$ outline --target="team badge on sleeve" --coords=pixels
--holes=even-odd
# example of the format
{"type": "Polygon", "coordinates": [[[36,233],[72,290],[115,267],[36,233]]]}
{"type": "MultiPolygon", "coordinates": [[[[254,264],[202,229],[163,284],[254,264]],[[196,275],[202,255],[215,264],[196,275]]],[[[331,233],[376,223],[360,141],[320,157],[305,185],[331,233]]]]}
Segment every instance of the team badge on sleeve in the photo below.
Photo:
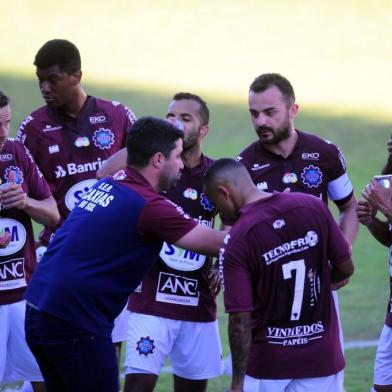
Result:
{"type": "Polygon", "coordinates": [[[301,176],[303,183],[307,185],[310,188],[314,188],[320,185],[322,181],[322,173],[318,166],[310,165],[303,169],[301,176]]]}
{"type": "Polygon", "coordinates": [[[23,175],[21,171],[18,167],[14,166],[9,166],[5,171],[4,176],[5,178],[8,183],[21,184],[23,183],[23,175]]]}
{"type": "Polygon", "coordinates": [[[154,340],[148,336],[146,337],[141,337],[139,341],[137,342],[136,349],[139,353],[141,355],[143,355],[148,356],[148,355],[153,353],[154,349],[155,349],[154,340]]]}
{"type": "Polygon", "coordinates": [[[100,128],[94,132],[93,139],[95,146],[102,150],[109,149],[114,143],[114,135],[110,129],[100,128]]]}

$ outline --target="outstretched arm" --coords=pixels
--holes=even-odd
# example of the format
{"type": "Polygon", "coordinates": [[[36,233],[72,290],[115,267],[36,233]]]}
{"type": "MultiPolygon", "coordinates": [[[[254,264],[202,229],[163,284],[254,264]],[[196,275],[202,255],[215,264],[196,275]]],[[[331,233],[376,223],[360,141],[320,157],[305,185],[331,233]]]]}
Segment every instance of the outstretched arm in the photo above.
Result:
{"type": "Polygon", "coordinates": [[[357,217],[357,201],[353,193],[353,195],[348,201],[341,205],[337,205],[339,212],[339,226],[346,238],[350,245],[352,245],[356,237],[359,227],[359,223],[357,217]]]}

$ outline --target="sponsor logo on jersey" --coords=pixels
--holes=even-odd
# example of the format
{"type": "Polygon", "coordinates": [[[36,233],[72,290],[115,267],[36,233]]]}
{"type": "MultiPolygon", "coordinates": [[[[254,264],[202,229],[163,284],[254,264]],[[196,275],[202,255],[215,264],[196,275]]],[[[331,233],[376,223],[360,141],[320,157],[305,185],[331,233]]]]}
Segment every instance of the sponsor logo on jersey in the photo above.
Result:
{"type": "Polygon", "coordinates": [[[47,124],[42,130],[43,132],[47,132],[61,130],[62,128],[62,126],[61,125],[57,126],[53,126],[49,124],[47,124]]]}
{"type": "Polygon", "coordinates": [[[238,156],[234,159],[239,162],[240,161],[244,158],[240,156],[238,156]]]}
{"type": "Polygon", "coordinates": [[[55,172],[55,177],[57,178],[61,178],[66,176],[67,175],[72,175],[84,173],[89,172],[96,172],[102,165],[104,161],[100,158],[97,158],[97,160],[92,162],[88,162],[83,164],[69,163],[67,164],[65,168],[63,166],[59,165],[56,167],[55,172]]]}
{"type": "Polygon", "coordinates": [[[89,118],[90,124],[98,124],[106,122],[106,117],[103,115],[99,115],[95,116],[90,116],[89,118]]]}
{"type": "Polygon", "coordinates": [[[25,279],[24,266],[24,258],[17,258],[0,262],[0,291],[16,289],[28,286],[25,279]]]}
{"type": "Polygon", "coordinates": [[[59,147],[56,143],[56,145],[53,145],[49,146],[48,150],[50,154],[58,153],[59,151],[59,147]]]}
{"type": "Polygon", "coordinates": [[[183,196],[188,199],[195,200],[197,199],[198,195],[197,191],[195,189],[191,188],[187,188],[183,193],[183,196]]]}
{"type": "Polygon", "coordinates": [[[14,166],[10,166],[5,170],[4,177],[8,183],[18,184],[22,184],[23,182],[23,176],[22,172],[19,168],[19,167],[14,166]]]}
{"type": "Polygon", "coordinates": [[[256,171],[266,168],[270,166],[270,163],[265,164],[261,165],[257,163],[255,163],[251,168],[252,171],[256,171]]]}
{"type": "Polygon", "coordinates": [[[0,154],[0,161],[3,162],[7,161],[11,161],[13,158],[12,154],[0,154]]]}
{"type": "Polygon", "coordinates": [[[155,348],[154,342],[155,341],[148,336],[146,337],[141,337],[139,341],[138,341],[136,345],[136,350],[140,353],[138,354],[143,355],[148,356],[148,355],[153,353],[155,348]]]}
{"type": "Polygon", "coordinates": [[[164,242],[163,246],[160,252],[160,256],[163,261],[170,267],[177,270],[187,271],[191,271],[196,270],[201,268],[205,262],[206,256],[189,250],[185,250],[177,247],[171,244],[164,242]]]}
{"type": "Polygon", "coordinates": [[[302,153],[302,159],[305,160],[319,160],[319,158],[320,154],[316,152],[304,152],[306,153],[302,153]]]}
{"type": "Polygon", "coordinates": [[[192,279],[168,273],[160,272],[156,296],[156,301],[168,303],[179,304],[189,306],[198,306],[199,298],[198,283],[198,279],[192,279]]]}
{"type": "Polygon", "coordinates": [[[142,291],[142,282],[135,288],[134,293],[141,293],[142,291]]]}
{"type": "Polygon", "coordinates": [[[74,144],[77,148],[88,147],[90,145],[90,141],[88,137],[84,136],[85,137],[79,137],[75,140],[74,144]]]}
{"type": "Polygon", "coordinates": [[[210,212],[214,210],[214,207],[203,192],[202,194],[201,192],[200,196],[200,200],[201,204],[206,211],[210,211],[210,212]]]}
{"type": "Polygon", "coordinates": [[[277,344],[285,346],[290,346],[301,345],[306,344],[315,339],[321,339],[325,329],[321,320],[317,322],[312,324],[301,325],[290,328],[290,327],[285,328],[269,327],[267,328],[266,337],[270,344],[277,344]]]}
{"type": "Polygon", "coordinates": [[[256,184],[256,185],[259,190],[263,190],[268,189],[268,185],[266,181],[262,181],[264,182],[260,182],[256,184]]]}
{"type": "Polygon", "coordinates": [[[16,220],[12,219],[4,218],[0,218],[0,235],[5,235],[3,234],[8,233],[12,236],[9,244],[6,248],[0,249],[0,256],[5,256],[13,254],[17,252],[22,249],[26,242],[27,235],[26,234],[26,230],[24,226],[16,220]]]}
{"type": "Polygon", "coordinates": [[[65,203],[67,207],[70,211],[77,205],[82,198],[96,182],[98,180],[94,179],[89,179],[77,183],[72,186],[67,192],[65,196],[65,203]]]}
{"type": "Polygon", "coordinates": [[[285,243],[274,248],[262,254],[267,266],[286,256],[300,252],[305,251],[311,247],[318,245],[318,236],[316,232],[312,231],[308,231],[305,236],[285,243]]]}
{"type": "Polygon", "coordinates": [[[281,229],[284,225],[285,227],[285,223],[284,219],[279,219],[274,222],[273,223],[273,228],[276,229],[281,229]]]}
{"type": "Polygon", "coordinates": [[[288,184],[293,184],[297,182],[298,180],[297,175],[294,173],[288,172],[290,173],[285,173],[282,179],[283,183],[288,184]]]}
{"type": "Polygon", "coordinates": [[[322,173],[318,166],[310,165],[304,168],[301,174],[302,182],[310,188],[314,188],[320,185],[322,181],[322,173]]]}
{"type": "Polygon", "coordinates": [[[116,107],[120,105],[120,102],[116,101],[112,101],[112,105],[116,107]]]}
{"type": "Polygon", "coordinates": [[[114,135],[110,129],[100,128],[94,132],[93,139],[92,137],[95,146],[102,150],[107,149],[109,149],[114,143],[114,135]]]}

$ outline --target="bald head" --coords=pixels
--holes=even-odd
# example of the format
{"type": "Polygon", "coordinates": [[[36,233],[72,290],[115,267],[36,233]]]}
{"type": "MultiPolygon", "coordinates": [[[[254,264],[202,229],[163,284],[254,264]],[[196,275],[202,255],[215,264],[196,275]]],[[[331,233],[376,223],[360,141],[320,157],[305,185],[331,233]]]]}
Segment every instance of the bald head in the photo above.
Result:
{"type": "Polygon", "coordinates": [[[247,188],[254,185],[245,166],[238,162],[232,159],[228,158],[223,158],[214,162],[209,168],[206,173],[204,177],[204,186],[209,189],[218,187],[220,185],[225,185],[235,189],[239,191],[243,188],[247,188]]]}

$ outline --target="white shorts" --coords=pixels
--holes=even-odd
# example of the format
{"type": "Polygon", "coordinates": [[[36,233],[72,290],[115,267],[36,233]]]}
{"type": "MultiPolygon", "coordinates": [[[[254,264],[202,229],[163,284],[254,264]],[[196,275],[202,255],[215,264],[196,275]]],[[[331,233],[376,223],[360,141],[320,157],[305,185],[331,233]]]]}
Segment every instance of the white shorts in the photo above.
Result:
{"type": "Polygon", "coordinates": [[[374,374],[374,385],[392,385],[392,328],[384,325],[379,341],[378,345],[375,359],[374,374]]]}
{"type": "Polygon", "coordinates": [[[24,322],[25,318],[26,301],[21,301],[7,305],[0,305],[0,382],[9,383],[19,381],[29,381],[38,382],[43,380],[39,367],[25,340],[24,322]]]}
{"type": "Polygon", "coordinates": [[[150,373],[159,375],[167,357],[170,357],[173,373],[180,377],[192,380],[202,380],[220,376],[223,372],[222,353],[217,321],[211,322],[195,322],[175,320],[167,318],[141,314],[131,312],[129,319],[129,324],[125,363],[124,364],[126,374],[135,373],[150,373]]]}
{"type": "Polygon", "coordinates": [[[129,312],[126,307],[125,307],[120,314],[116,317],[114,321],[114,325],[111,336],[112,337],[112,341],[113,343],[117,343],[122,342],[127,340],[129,312]]]}
{"type": "Polygon", "coordinates": [[[244,392],[307,392],[311,391],[330,392],[341,392],[344,390],[338,373],[330,376],[325,377],[313,378],[291,379],[276,380],[256,379],[249,376],[245,376],[244,387],[244,392]]]}

